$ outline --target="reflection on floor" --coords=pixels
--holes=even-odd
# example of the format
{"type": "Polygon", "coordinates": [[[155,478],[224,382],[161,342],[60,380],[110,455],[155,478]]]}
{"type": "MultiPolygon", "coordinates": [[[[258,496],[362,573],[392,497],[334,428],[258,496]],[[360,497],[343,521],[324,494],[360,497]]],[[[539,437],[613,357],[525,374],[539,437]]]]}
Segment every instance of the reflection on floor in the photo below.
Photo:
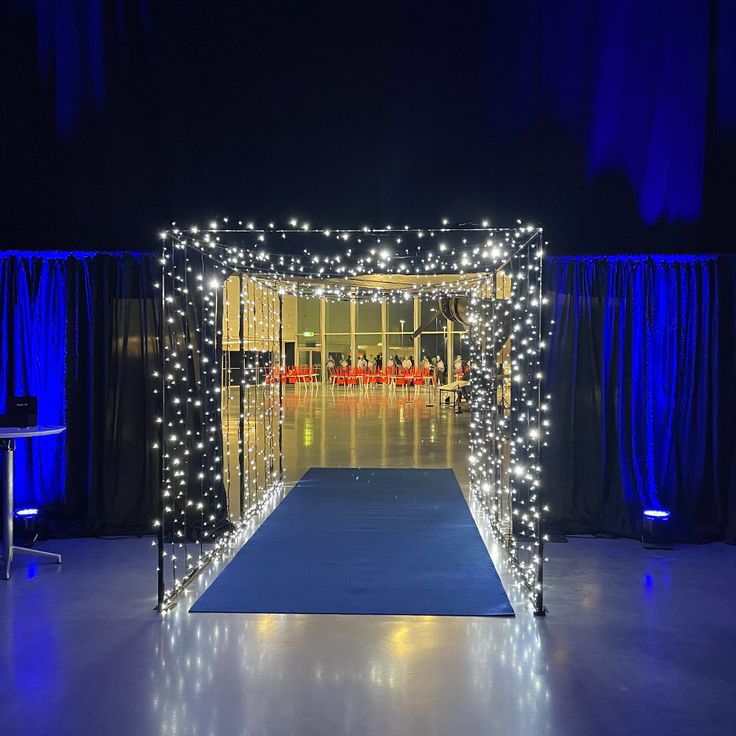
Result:
{"type": "MultiPolygon", "coordinates": [[[[721,734],[730,732],[736,719],[736,677],[732,654],[736,649],[736,631],[731,613],[736,605],[736,548],[719,545],[683,547],[670,551],[646,551],[635,541],[578,539],[550,546],[546,578],[549,616],[537,620],[520,606],[518,591],[507,585],[518,613],[515,619],[421,617],[189,614],[184,604],[163,618],[152,612],[155,589],[155,550],[148,540],[62,540],[44,545],[64,553],[63,566],[39,564],[21,555],[11,580],[0,584],[0,732],[5,736],[160,734],[174,736],[256,734],[340,735],[555,734],[570,736],[597,734],[721,734]]],[[[411,405],[326,394],[302,402],[288,394],[284,441],[291,481],[308,465],[374,464],[451,466],[460,474],[468,417],[415,400],[411,405]]],[[[218,572],[214,567],[197,582],[201,590],[218,572]]]]}
{"type": "Polygon", "coordinates": [[[470,413],[454,414],[452,405],[440,403],[433,390],[427,388],[390,391],[376,386],[366,392],[338,387],[334,389],[301,390],[287,389],[284,396],[284,436],[285,468],[288,480],[294,482],[311,466],[364,467],[420,467],[453,468],[463,489],[467,483],[467,454],[470,413]]]}

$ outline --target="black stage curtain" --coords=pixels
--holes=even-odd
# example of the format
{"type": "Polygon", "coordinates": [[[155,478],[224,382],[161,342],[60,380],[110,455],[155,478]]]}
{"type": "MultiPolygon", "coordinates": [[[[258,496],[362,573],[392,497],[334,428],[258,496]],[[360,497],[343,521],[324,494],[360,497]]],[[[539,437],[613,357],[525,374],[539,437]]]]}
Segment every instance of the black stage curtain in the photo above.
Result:
{"type": "Polygon", "coordinates": [[[602,258],[548,258],[545,276],[552,332],[546,360],[546,383],[551,395],[551,435],[544,459],[546,498],[550,507],[548,529],[554,533],[598,533],[638,537],[644,508],[664,508],[671,511],[671,529],[680,541],[736,540],[736,355],[735,262],[733,258],[646,257],[602,258]]]}
{"type": "MultiPolygon", "coordinates": [[[[550,505],[550,532],[639,535],[642,508],[662,506],[672,511],[672,526],[681,541],[736,540],[736,260],[732,258],[624,258],[548,258],[545,277],[552,331],[546,356],[546,382],[551,398],[551,435],[544,459],[546,497],[550,505]]],[[[138,254],[22,253],[0,255],[0,411],[7,395],[38,395],[41,422],[67,424],[64,437],[20,443],[16,454],[17,500],[42,505],[60,533],[101,534],[151,532],[158,505],[159,487],[153,373],[158,367],[158,303],[152,285],[160,275],[155,257],[138,254]]]]}
{"type": "Polygon", "coordinates": [[[67,329],[68,346],[66,379],[67,465],[65,510],[86,534],[109,534],[121,532],[151,533],[158,510],[159,463],[157,452],[153,446],[157,438],[155,415],[157,407],[153,392],[158,360],[158,327],[159,305],[152,292],[152,283],[160,277],[154,257],[124,255],[120,257],[104,256],[70,261],[68,270],[67,329]]]}
{"type": "Polygon", "coordinates": [[[7,396],[31,394],[39,397],[39,423],[67,425],[64,435],[19,442],[16,454],[16,505],[32,504],[41,507],[52,535],[80,534],[151,533],[158,506],[159,471],[156,450],[152,373],[158,363],[158,305],[152,294],[152,283],[159,276],[155,257],[138,253],[8,252],[0,255],[0,282],[3,308],[0,317],[0,412],[7,396]]]}

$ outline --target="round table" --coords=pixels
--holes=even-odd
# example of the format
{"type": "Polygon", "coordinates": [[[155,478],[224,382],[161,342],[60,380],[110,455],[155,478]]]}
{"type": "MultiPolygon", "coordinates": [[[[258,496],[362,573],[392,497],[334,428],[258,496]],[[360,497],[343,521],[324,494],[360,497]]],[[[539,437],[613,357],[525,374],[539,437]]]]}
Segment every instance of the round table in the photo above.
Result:
{"type": "Polygon", "coordinates": [[[0,427],[0,451],[5,457],[5,471],[3,475],[2,490],[2,520],[3,538],[2,555],[3,563],[0,569],[0,579],[9,579],[11,566],[14,553],[22,553],[50,559],[60,564],[62,560],[62,555],[13,545],[13,519],[14,507],[13,469],[15,445],[16,439],[23,438],[38,437],[59,434],[65,430],[65,426],[50,426],[46,425],[27,427],[0,427]]]}

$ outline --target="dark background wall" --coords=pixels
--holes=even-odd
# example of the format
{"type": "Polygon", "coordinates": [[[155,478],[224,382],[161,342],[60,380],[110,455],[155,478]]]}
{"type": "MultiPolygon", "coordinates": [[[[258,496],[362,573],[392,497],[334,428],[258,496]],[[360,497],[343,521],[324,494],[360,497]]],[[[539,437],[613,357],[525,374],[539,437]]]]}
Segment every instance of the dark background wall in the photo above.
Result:
{"type": "Polygon", "coordinates": [[[736,195],[736,6],[728,0],[579,0],[496,2],[246,2],[230,0],[3,0],[0,27],[2,110],[0,125],[0,248],[156,248],[156,233],[173,218],[186,224],[228,214],[264,222],[298,216],[320,225],[412,224],[489,219],[499,226],[520,218],[545,225],[554,253],[667,251],[724,252],[735,247],[729,217],[736,195]]]}

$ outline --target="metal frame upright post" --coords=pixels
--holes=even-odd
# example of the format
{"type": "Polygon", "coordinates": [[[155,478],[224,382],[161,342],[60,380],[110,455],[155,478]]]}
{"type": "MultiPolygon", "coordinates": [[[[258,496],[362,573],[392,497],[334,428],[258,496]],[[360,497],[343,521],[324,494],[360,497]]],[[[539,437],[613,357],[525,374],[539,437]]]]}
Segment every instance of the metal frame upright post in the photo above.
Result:
{"type": "Polygon", "coordinates": [[[167,321],[166,316],[166,292],[165,287],[166,265],[166,245],[163,246],[164,256],[161,260],[161,275],[160,288],[161,296],[160,305],[161,311],[159,321],[158,339],[159,345],[160,384],[159,393],[159,411],[160,421],[157,428],[159,452],[159,474],[158,513],[157,546],[157,610],[163,607],[165,592],[164,557],[165,536],[164,531],[164,499],[161,490],[164,481],[165,469],[165,392],[165,333],[167,321]]]}
{"type": "Polygon", "coordinates": [[[242,521],[245,504],[245,402],[246,380],[245,328],[244,276],[241,271],[239,275],[239,340],[240,362],[239,413],[239,422],[238,427],[239,439],[239,517],[242,521]]]}
{"type": "Polygon", "coordinates": [[[279,461],[279,481],[283,483],[283,418],[283,390],[282,369],[284,360],[283,347],[283,295],[278,294],[279,304],[279,333],[278,338],[279,360],[277,376],[278,384],[279,412],[278,441],[279,461]]]}
{"type": "MultiPolygon", "coordinates": [[[[539,562],[537,573],[537,589],[535,599],[535,615],[543,616],[547,612],[544,606],[543,583],[544,551],[544,508],[543,495],[544,481],[538,488],[537,505],[539,512],[537,523],[537,531],[539,562]]],[[[537,338],[538,354],[540,362],[542,358],[541,352],[543,307],[543,231],[540,227],[537,237],[537,249],[539,261],[537,321],[537,338]]],[[[536,453],[538,466],[542,468],[541,412],[542,396],[542,373],[540,364],[538,373],[537,386],[537,429],[538,427],[536,453]]]]}

